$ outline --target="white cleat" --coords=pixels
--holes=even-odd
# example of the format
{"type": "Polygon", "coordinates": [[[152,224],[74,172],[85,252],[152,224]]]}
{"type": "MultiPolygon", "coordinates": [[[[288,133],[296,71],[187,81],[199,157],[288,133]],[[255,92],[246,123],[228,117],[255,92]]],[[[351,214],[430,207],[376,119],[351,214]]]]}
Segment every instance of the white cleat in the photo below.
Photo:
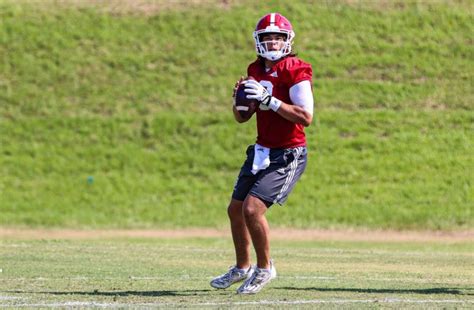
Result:
{"type": "Polygon", "coordinates": [[[256,267],[254,271],[252,276],[238,288],[237,293],[240,294],[254,294],[258,293],[261,289],[273,279],[277,276],[276,270],[273,263],[273,260],[270,260],[270,269],[265,269],[256,267]]]}
{"type": "Polygon", "coordinates": [[[228,272],[224,274],[213,279],[210,283],[211,286],[218,289],[224,289],[229,287],[233,284],[247,279],[252,276],[254,270],[251,265],[247,270],[240,269],[235,266],[231,266],[228,272]]]}

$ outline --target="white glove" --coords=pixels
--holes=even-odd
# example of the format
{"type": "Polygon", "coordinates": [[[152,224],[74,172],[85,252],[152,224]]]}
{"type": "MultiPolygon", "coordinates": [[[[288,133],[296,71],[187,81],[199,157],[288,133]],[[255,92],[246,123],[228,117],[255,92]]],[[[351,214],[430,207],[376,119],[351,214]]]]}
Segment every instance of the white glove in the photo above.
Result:
{"type": "Polygon", "coordinates": [[[272,97],[264,86],[263,86],[258,82],[254,80],[247,80],[243,82],[245,86],[244,90],[248,95],[245,97],[248,99],[256,99],[261,104],[260,108],[266,110],[270,109],[276,112],[280,107],[282,103],[278,98],[272,97]],[[262,104],[264,107],[266,108],[262,108],[262,104]]]}
{"type": "Polygon", "coordinates": [[[269,103],[272,97],[268,92],[267,89],[258,82],[254,80],[247,80],[243,82],[245,86],[245,90],[244,90],[248,95],[245,97],[248,99],[256,99],[261,104],[268,106],[269,103]]]}

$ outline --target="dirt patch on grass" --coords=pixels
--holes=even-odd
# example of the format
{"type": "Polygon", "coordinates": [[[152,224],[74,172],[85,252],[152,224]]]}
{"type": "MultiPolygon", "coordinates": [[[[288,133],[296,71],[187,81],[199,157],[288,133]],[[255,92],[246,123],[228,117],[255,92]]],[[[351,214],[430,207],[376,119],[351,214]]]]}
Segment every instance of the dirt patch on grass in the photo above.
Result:
{"type": "MultiPolygon", "coordinates": [[[[461,231],[451,232],[429,231],[400,231],[378,230],[341,230],[293,229],[275,228],[271,230],[271,239],[276,240],[297,240],[306,241],[310,240],[345,241],[400,242],[474,242],[474,231],[461,231]]],[[[194,228],[170,230],[87,230],[65,229],[32,229],[10,228],[0,228],[0,238],[5,239],[89,239],[112,238],[191,238],[195,237],[200,238],[230,238],[230,230],[223,230],[203,228],[194,228]]]]}

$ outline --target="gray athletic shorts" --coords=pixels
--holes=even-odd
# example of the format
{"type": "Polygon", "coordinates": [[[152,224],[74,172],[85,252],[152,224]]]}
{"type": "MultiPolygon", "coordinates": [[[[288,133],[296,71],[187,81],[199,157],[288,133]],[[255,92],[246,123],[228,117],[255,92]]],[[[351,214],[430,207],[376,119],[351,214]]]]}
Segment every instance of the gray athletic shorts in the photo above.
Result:
{"type": "Polygon", "coordinates": [[[270,166],[254,175],[251,171],[254,157],[254,145],[250,145],[246,150],[247,157],[241,169],[235,185],[232,198],[243,202],[248,194],[263,200],[268,207],[275,203],[282,205],[285,201],[306,168],[307,160],[307,150],[305,146],[301,147],[285,149],[270,149],[270,166]]]}

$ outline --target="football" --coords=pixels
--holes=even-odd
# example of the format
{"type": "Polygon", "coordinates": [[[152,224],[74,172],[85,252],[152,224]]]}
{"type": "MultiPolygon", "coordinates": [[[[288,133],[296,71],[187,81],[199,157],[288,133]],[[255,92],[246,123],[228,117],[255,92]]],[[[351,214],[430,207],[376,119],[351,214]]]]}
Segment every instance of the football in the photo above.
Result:
{"type": "MultiPolygon", "coordinates": [[[[258,101],[255,99],[248,99],[246,98],[247,94],[244,90],[245,90],[245,86],[241,83],[238,87],[236,93],[235,102],[236,108],[243,119],[250,119],[250,118],[253,114],[258,106],[258,101]]],[[[248,77],[244,80],[255,79],[252,77],[248,77]]]]}

